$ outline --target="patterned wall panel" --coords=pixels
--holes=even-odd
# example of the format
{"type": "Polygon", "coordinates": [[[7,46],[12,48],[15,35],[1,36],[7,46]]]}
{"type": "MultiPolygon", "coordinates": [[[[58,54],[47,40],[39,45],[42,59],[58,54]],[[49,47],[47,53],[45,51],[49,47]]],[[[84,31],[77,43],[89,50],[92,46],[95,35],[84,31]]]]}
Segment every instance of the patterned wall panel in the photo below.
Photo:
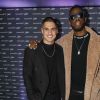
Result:
{"type": "MultiPolygon", "coordinates": [[[[41,38],[41,34],[40,30],[41,22],[44,17],[51,16],[58,19],[61,23],[62,29],[61,34],[63,35],[67,34],[68,30],[69,32],[71,28],[68,22],[68,15],[69,7],[53,8],[53,7],[51,8],[0,8],[0,100],[27,100],[26,93],[23,81],[23,77],[22,73],[23,69],[23,53],[26,46],[27,46],[30,39],[33,38],[37,40],[40,40],[41,38]]],[[[89,14],[89,18],[90,22],[89,24],[91,28],[92,26],[100,35],[100,7],[84,7],[88,10],[89,14]]]]}

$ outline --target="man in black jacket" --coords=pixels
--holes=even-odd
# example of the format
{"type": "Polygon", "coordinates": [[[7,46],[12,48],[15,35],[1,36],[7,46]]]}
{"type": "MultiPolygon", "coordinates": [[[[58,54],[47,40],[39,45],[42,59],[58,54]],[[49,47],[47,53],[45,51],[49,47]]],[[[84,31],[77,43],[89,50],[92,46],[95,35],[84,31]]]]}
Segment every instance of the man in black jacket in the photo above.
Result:
{"type": "Polygon", "coordinates": [[[64,60],[63,51],[62,47],[55,43],[55,39],[57,34],[58,34],[58,26],[56,22],[56,20],[51,17],[48,17],[44,19],[42,23],[41,32],[43,36],[43,38],[41,42],[38,45],[36,49],[30,49],[28,46],[25,50],[24,54],[24,58],[23,65],[24,63],[23,73],[24,81],[28,98],[30,100],[64,100],[65,98],[65,77],[64,60]]]}

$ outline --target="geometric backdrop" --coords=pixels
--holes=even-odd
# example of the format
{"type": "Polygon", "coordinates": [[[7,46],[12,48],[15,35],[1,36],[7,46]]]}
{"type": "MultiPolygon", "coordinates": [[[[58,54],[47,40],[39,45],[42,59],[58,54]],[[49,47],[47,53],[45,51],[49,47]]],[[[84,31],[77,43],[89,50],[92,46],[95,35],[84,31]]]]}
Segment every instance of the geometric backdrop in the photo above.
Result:
{"type": "MultiPolygon", "coordinates": [[[[27,100],[26,93],[23,81],[23,77],[22,73],[23,69],[23,54],[24,50],[28,44],[29,40],[32,38],[37,39],[35,40],[40,40],[41,38],[40,27],[42,19],[48,16],[51,16],[58,19],[61,23],[62,29],[61,34],[62,36],[66,34],[71,28],[68,21],[68,12],[70,7],[56,7],[58,8],[53,7],[51,8],[0,8],[0,100],[27,100]]],[[[84,7],[88,10],[89,16],[89,26],[93,28],[100,34],[100,7],[84,7]]]]}

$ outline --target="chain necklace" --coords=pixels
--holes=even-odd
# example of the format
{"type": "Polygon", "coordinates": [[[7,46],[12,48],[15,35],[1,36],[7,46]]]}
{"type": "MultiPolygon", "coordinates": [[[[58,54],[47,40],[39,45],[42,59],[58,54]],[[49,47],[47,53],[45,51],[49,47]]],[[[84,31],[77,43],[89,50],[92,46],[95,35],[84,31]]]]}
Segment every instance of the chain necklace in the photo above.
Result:
{"type": "Polygon", "coordinates": [[[75,38],[80,39],[81,39],[81,38],[75,37],[74,38],[75,44],[78,52],[77,53],[79,56],[81,52],[81,50],[85,41],[85,38],[89,35],[87,34],[83,37],[81,37],[84,38],[79,48],[78,47],[77,42],[75,38]]]}
{"type": "Polygon", "coordinates": [[[53,51],[52,55],[49,55],[46,51],[42,45],[42,48],[46,56],[51,58],[52,57],[54,56],[55,52],[55,43],[54,45],[53,51]]]}

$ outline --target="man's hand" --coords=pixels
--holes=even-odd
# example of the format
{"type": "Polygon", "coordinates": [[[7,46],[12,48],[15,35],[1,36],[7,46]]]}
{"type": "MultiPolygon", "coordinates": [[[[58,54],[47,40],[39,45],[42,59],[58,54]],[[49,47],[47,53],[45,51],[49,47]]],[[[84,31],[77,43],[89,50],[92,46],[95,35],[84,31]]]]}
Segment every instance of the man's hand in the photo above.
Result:
{"type": "Polygon", "coordinates": [[[30,49],[36,49],[37,48],[37,44],[40,42],[33,39],[31,39],[30,41],[29,39],[29,44],[28,45],[30,49]]]}

